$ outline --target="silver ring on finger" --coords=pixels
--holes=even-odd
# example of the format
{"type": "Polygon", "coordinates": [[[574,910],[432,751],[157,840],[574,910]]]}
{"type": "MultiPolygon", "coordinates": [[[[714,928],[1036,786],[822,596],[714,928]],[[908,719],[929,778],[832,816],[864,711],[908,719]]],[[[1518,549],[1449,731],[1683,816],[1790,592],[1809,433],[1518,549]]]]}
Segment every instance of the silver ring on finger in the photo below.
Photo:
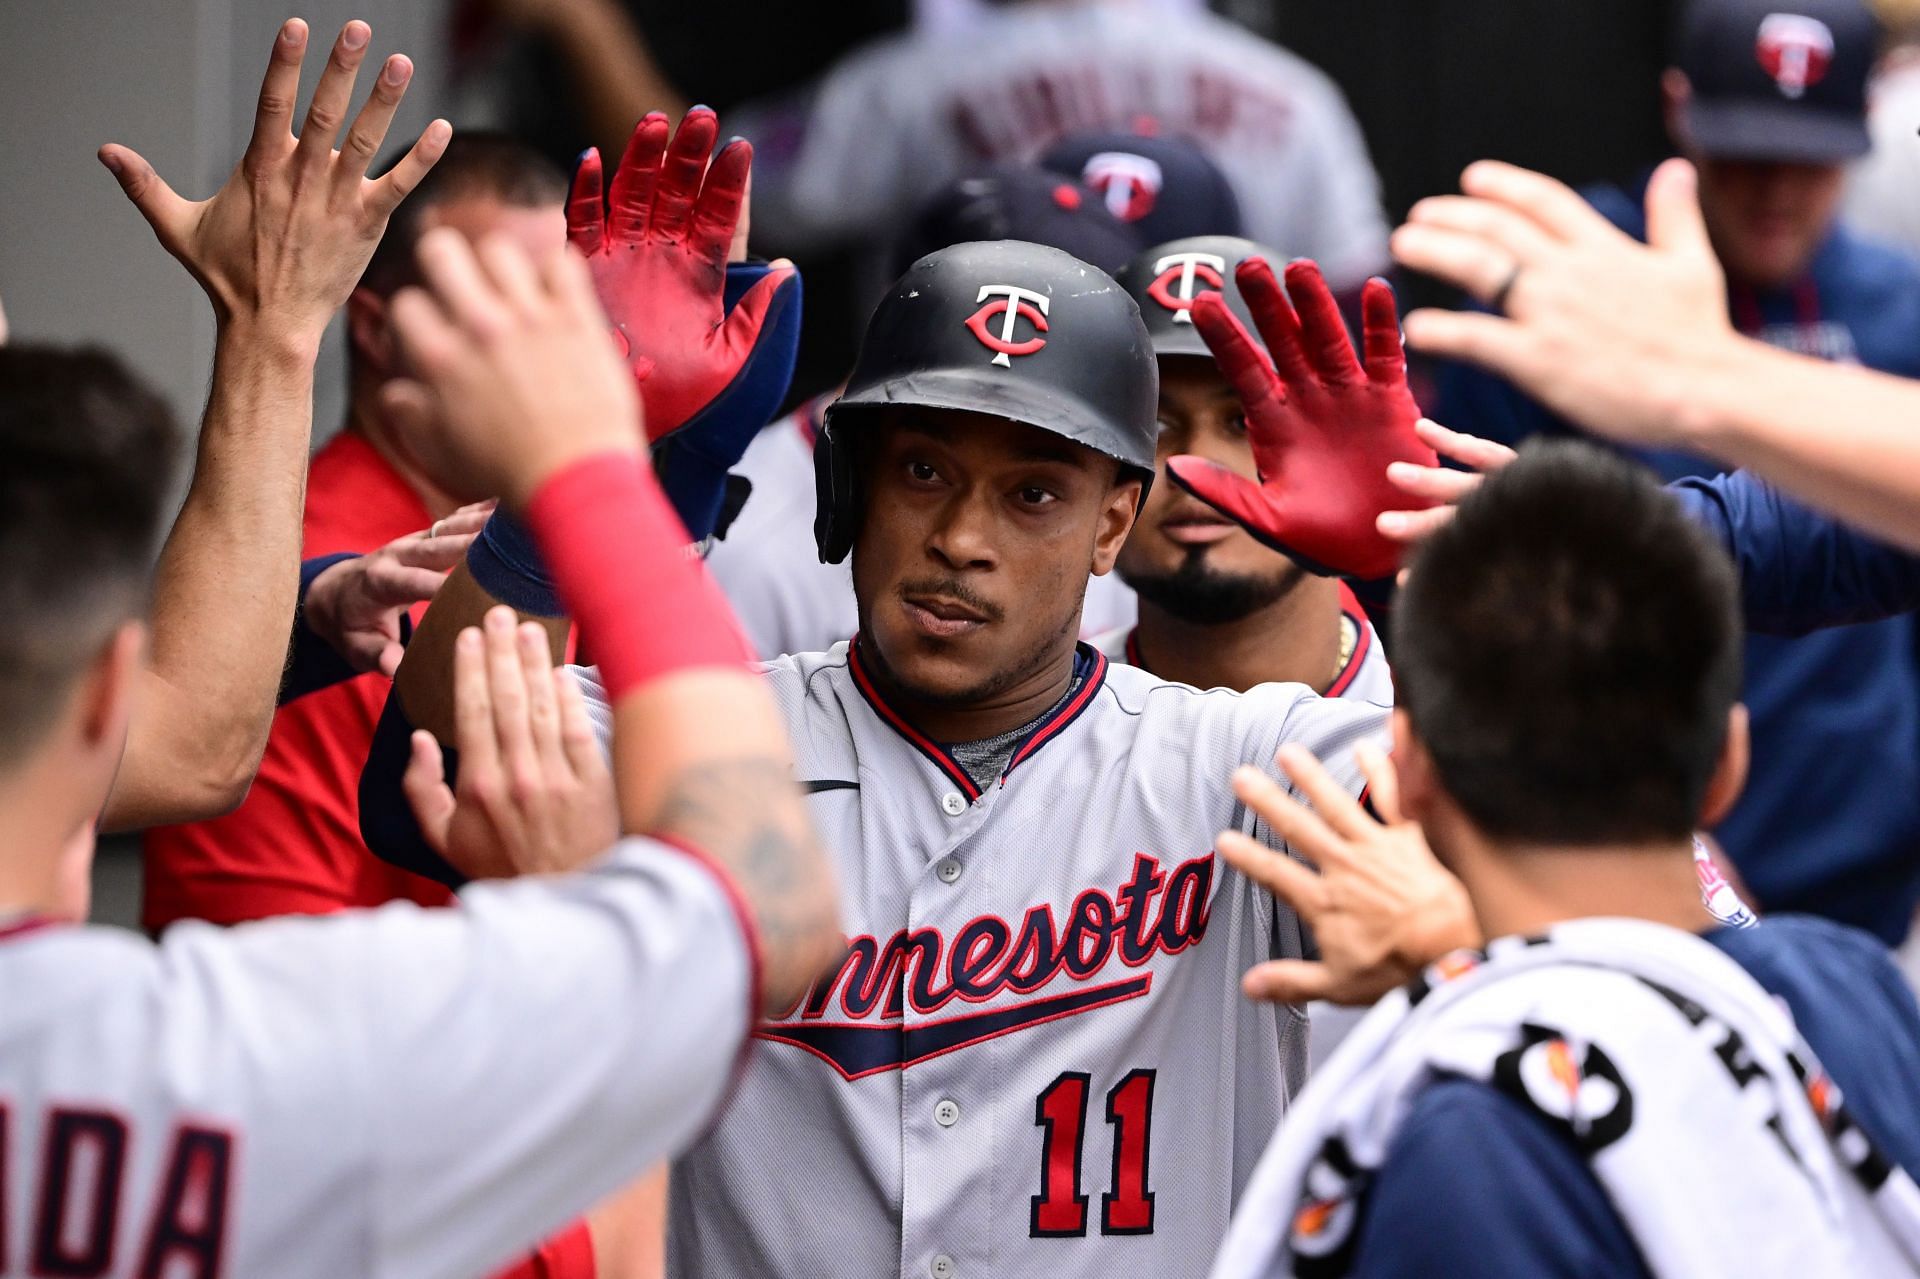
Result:
{"type": "Polygon", "coordinates": [[[428,535],[430,539],[440,536],[442,521],[436,519],[430,527],[428,535]]]}

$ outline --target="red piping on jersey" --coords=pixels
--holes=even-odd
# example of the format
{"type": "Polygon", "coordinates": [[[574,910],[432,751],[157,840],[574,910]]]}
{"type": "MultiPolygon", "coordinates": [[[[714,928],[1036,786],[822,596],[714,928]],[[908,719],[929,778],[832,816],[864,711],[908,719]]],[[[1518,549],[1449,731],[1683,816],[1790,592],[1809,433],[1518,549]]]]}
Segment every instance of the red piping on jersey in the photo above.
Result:
{"type": "MultiPolygon", "coordinates": [[[[972,803],[980,797],[981,789],[943,746],[924,736],[883,700],[862,657],[861,637],[856,635],[849,645],[849,668],[857,689],[884,721],[943,771],[972,803]]],[[[1082,662],[1090,663],[1079,691],[1036,723],[1022,743],[1016,748],[1000,778],[1003,784],[1012,771],[1081,715],[1091,703],[1106,677],[1109,663],[1106,656],[1084,643],[1076,645],[1076,672],[1082,662]]]]}
{"type": "Polygon", "coordinates": [[[1363,666],[1373,641],[1372,631],[1366,615],[1359,601],[1345,582],[1339,582],[1338,589],[1343,615],[1355,624],[1357,637],[1354,648],[1345,665],[1323,695],[1330,698],[1340,697],[1353,683],[1363,666]]]}
{"type": "Polygon", "coordinates": [[[872,680],[862,656],[861,638],[857,633],[850,643],[848,652],[849,668],[857,688],[869,704],[889,726],[940,768],[967,798],[970,803],[978,799],[981,793],[980,788],[944,748],[919,732],[883,700],[872,680]]]}
{"type": "Polygon", "coordinates": [[[47,916],[29,915],[0,926],[0,941],[5,941],[60,925],[62,921],[47,916]]]}
{"type": "Polygon", "coordinates": [[[1022,745],[1017,748],[1002,775],[1002,783],[1026,759],[1073,722],[1088,707],[1104,681],[1109,661],[1104,654],[1087,647],[1094,660],[1093,668],[1084,681],[1079,692],[1055,713],[1036,726],[1022,745]]]}
{"type": "Polygon", "coordinates": [[[694,844],[670,834],[652,833],[648,837],[672,848],[700,866],[721,888],[738,921],[747,953],[749,972],[746,1031],[734,1061],[728,1082],[708,1121],[708,1129],[712,1128],[729,1107],[742,1083],[761,1019],[764,1000],[764,963],[757,919],[733,875],[716,860],[694,844]]]}

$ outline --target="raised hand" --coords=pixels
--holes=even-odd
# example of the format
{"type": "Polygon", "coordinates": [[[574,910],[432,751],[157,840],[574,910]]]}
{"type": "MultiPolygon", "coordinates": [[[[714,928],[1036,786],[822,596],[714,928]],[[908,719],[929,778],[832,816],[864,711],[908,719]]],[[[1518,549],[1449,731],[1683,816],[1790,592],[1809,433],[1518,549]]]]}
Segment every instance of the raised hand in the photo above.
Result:
{"type": "Polygon", "coordinates": [[[1422,351],[1484,365],[1571,420],[1618,441],[1651,445],[1683,445],[1692,407],[1721,382],[1739,379],[1753,347],[1739,338],[1728,320],[1724,279],[1699,209],[1694,170],[1685,160],[1670,160],[1655,171],[1646,193],[1647,243],[1643,245],[1613,226],[1573,190],[1544,175],[1493,161],[1474,164],[1462,176],[1463,195],[1422,199],[1392,239],[1392,251],[1401,264],[1459,286],[1505,315],[1424,310],[1407,317],[1408,342],[1422,351]]]}
{"type": "Polygon", "coordinates": [[[680,429],[721,395],[738,377],[794,272],[790,266],[774,266],[728,311],[724,304],[726,269],[743,216],[753,148],[736,138],[713,155],[719,125],[711,109],[696,107],[671,134],[666,115],[651,113],[637,124],[604,200],[601,156],[591,149],[579,161],[568,206],[569,239],[589,261],[596,290],[640,389],[647,437],[656,442],[680,429]]]}
{"type": "Polygon", "coordinates": [[[1168,460],[1173,481],[1242,525],[1251,535],[1316,573],[1372,580],[1388,577],[1399,564],[1400,547],[1377,532],[1374,520],[1381,511],[1406,507],[1407,498],[1387,483],[1386,468],[1394,460],[1433,466],[1435,453],[1414,433],[1420,415],[1407,384],[1393,295],[1383,280],[1369,280],[1363,293],[1364,361],[1356,358],[1338,310],[1315,264],[1301,260],[1288,265],[1284,294],[1267,263],[1254,257],[1237,268],[1236,280],[1272,357],[1271,362],[1217,293],[1204,294],[1193,303],[1192,318],[1242,402],[1259,482],[1202,458],[1182,454],[1168,460]]]}
{"type": "Polygon", "coordinates": [[[535,624],[516,626],[512,611],[500,606],[488,612],[483,627],[463,630],[455,645],[456,745],[460,754],[457,789],[446,785],[443,755],[432,733],[415,732],[404,787],[427,844],[470,879],[575,870],[613,844],[620,834],[614,788],[577,685],[565,671],[552,668],[546,634],[535,624]]]}
{"type": "Polygon", "coordinates": [[[425,530],[397,538],[375,552],[339,562],[318,574],[308,589],[303,608],[307,625],[359,672],[379,671],[391,677],[402,659],[401,618],[413,605],[432,599],[450,571],[462,558],[492,511],[492,502],[464,507],[425,530]]]}
{"type": "Polygon", "coordinates": [[[335,151],[334,144],[352,101],[354,84],[372,35],[366,22],[349,21],[336,40],[297,140],[291,125],[309,33],[303,20],[289,19],[276,36],[246,151],[223,187],[209,199],[194,202],[177,194],[142,156],[122,145],[108,144],[98,154],[164,246],[202,284],[221,323],[259,319],[287,342],[315,351],[326,324],[355,287],[392,213],[443,153],[452,133],[446,121],[434,120],[391,172],[373,181],[365,175],[383,142],[414,70],[409,59],[396,53],[385,60],[368,99],[335,151]]]}
{"type": "Polygon", "coordinates": [[[640,452],[633,382],[613,347],[584,261],[568,248],[537,264],[508,236],[492,236],[474,249],[454,228],[437,228],[422,237],[417,252],[428,289],[406,288],[393,299],[393,321],[417,380],[393,380],[382,392],[388,411],[428,419],[436,428],[416,433],[433,453],[420,460],[447,491],[478,498],[494,494],[517,506],[552,472],[574,460],[605,451],[640,452]]]}
{"type": "Polygon", "coordinates": [[[1388,481],[1408,497],[1403,509],[1380,512],[1375,524],[1381,535],[1400,543],[1415,544],[1423,541],[1452,519],[1458,502],[1479,486],[1485,475],[1501,469],[1518,455],[1505,445],[1445,428],[1427,418],[1416,423],[1417,436],[1440,456],[1473,469],[1468,471],[1396,461],[1387,466],[1388,481]]]}
{"type": "Polygon", "coordinates": [[[1319,872],[1236,831],[1222,831],[1215,845],[1227,862],[1291,906],[1312,931],[1321,955],[1319,961],[1275,960],[1259,964],[1244,975],[1243,990],[1253,998],[1294,1004],[1319,999],[1342,1004],[1368,1005],[1451,950],[1480,945],[1479,930],[1463,885],[1434,858],[1418,825],[1401,817],[1395,768],[1377,746],[1363,745],[1359,754],[1376,820],[1302,746],[1282,746],[1277,762],[1313,807],[1301,803],[1264,773],[1246,766],[1234,773],[1233,791],[1297,852],[1313,861],[1319,872]]]}

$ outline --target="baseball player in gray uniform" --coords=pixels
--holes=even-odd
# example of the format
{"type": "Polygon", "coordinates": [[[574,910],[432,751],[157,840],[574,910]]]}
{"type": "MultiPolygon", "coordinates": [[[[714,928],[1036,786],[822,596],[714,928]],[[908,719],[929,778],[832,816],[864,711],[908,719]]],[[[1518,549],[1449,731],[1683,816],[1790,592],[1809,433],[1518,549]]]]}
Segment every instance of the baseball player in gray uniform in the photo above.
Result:
{"type": "MultiPolygon", "coordinates": [[[[1327,761],[1350,793],[1362,788],[1354,747],[1379,736],[1385,710],[1290,683],[1207,693],[1116,664],[1075,638],[1088,571],[1110,571],[1154,477],[1157,377],[1150,338],[1134,303],[1112,278],[1054,249],[1008,241],[957,245],[916,262],[876,310],[847,393],[827,411],[820,439],[819,551],[830,562],[851,555],[861,630],[851,643],[770,663],[765,676],[785,716],[800,778],[839,873],[848,935],[845,957],[765,1023],[739,1095],[710,1135],[674,1164],[669,1268],[681,1277],[756,1274],[951,1276],[1199,1275],[1258,1152],[1303,1072],[1305,1027],[1298,1009],[1241,998],[1243,971],[1304,952],[1297,917],[1214,858],[1214,833],[1230,826],[1282,847],[1223,784],[1236,765],[1268,767],[1281,743],[1300,743],[1327,761]]],[[[402,666],[399,691],[423,719],[444,676],[402,666]]],[[[409,657],[430,652],[428,631],[465,621],[434,606],[409,657]]],[[[598,677],[578,671],[593,708],[598,677]]],[[[1371,510],[1348,522],[1371,537],[1371,510]]]]}
{"type": "Polygon", "coordinates": [[[1164,480],[1165,459],[1181,453],[1208,457],[1250,478],[1257,473],[1243,405],[1191,319],[1198,294],[1217,291],[1258,342],[1258,329],[1234,278],[1239,265],[1252,258],[1275,261],[1280,255],[1244,238],[1206,235],[1173,241],[1142,251],[1118,277],[1141,309],[1159,364],[1159,459],[1163,469],[1117,561],[1117,571],[1139,595],[1137,624],[1108,631],[1093,640],[1108,656],[1181,683],[1243,690],[1264,682],[1303,682],[1320,693],[1390,707],[1393,701],[1391,675],[1379,637],[1350,587],[1335,577],[1315,575],[1260,543],[1221,513],[1164,480]]]}
{"type": "MultiPolygon", "coordinates": [[[[0,987],[0,1272],[74,1276],[473,1279],[699,1135],[726,1094],[756,1015],[794,1002],[839,943],[832,881],[813,837],[769,692],[732,651],[633,653],[611,668],[622,838],[588,873],[472,889],[459,909],[382,911],[221,929],[183,923],[158,944],[119,930],[82,927],[95,821],[118,768],[146,647],[143,610],[182,443],[170,428],[110,407],[78,383],[60,413],[34,400],[63,367],[56,352],[14,347],[0,353],[0,666],[0,987]]],[[[414,290],[395,304],[421,404],[442,415],[453,464],[434,469],[452,492],[497,492],[528,517],[581,624],[613,637],[652,607],[672,607],[684,633],[726,637],[731,622],[640,459],[632,378],[609,347],[584,263],[565,257],[535,266],[505,239],[483,247],[484,269],[456,232],[442,228],[422,242],[423,269],[438,301],[414,290]],[[582,569],[581,551],[618,543],[628,570],[614,579],[582,569]]],[[[509,616],[504,644],[463,636],[461,662],[494,666],[493,693],[543,705],[543,734],[496,739],[485,680],[463,713],[465,830],[505,831],[526,818],[502,778],[592,766],[562,756],[562,687],[521,681],[509,616]]]]}

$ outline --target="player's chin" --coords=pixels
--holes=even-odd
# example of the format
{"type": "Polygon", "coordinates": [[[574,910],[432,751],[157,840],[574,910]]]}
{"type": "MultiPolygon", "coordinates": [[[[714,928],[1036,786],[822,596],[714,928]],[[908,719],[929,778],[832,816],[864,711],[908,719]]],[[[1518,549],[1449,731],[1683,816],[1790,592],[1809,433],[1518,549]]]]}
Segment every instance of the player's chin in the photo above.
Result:
{"type": "Polygon", "coordinates": [[[930,633],[920,619],[909,617],[910,610],[900,609],[895,616],[877,616],[872,619],[873,637],[888,672],[899,688],[920,700],[936,703],[963,701],[980,682],[983,671],[991,669],[990,655],[998,625],[986,622],[951,634],[930,633]]]}

